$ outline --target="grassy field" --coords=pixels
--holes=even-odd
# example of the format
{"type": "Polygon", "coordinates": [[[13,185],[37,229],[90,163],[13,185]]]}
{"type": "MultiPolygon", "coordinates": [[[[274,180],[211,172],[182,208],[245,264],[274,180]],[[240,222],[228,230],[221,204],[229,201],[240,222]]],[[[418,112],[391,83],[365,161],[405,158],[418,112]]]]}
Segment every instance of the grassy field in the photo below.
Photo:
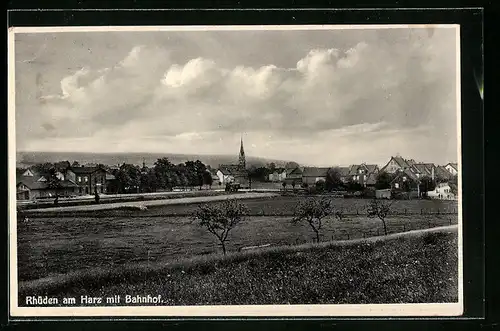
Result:
{"type": "MultiPolygon", "coordinates": [[[[164,216],[170,214],[182,214],[192,210],[196,205],[172,205],[124,215],[110,213],[96,217],[58,217],[34,218],[28,223],[18,222],[18,267],[20,280],[30,280],[57,274],[62,274],[79,269],[88,269],[101,267],[116,268],[135,262],[145,262],[150,263],[174,261],[199,255],[205,255],[220,251],[214,237],[187,216],[164,216]]],[[[280,212],[288,214],[297,201],[290,197],[244,201],[254,215],[275,213],[277,216],[250,216],[230,233],[228,247],[229,251],[236,251],[244,247],[268,244],[274,246],[299,244],[312,241],[313,234],[307,225],[292,225],[290,216],[279,216],[280,212]]],[[[352,215],[342,223],[330,217],[322,232],[322,240],[341,240],[383,235],[383,227],[381,221],[361,215],[352,215]]],[[[389,232],[392,233],[457,223],[457,215],[394,215],[387,219],[389,232]]],[[[401,207],[419,209],[417,203],[435,203],[431,201],[398,201],[401,207]]],[[[338,203],[364,206],[365,201],[339,199],[338,203]]]]}
{"type": "Polygon", "coordinates": [[[373,239],[277,247],[260,251],[234,253],[225,257],[213,255],[170,263],[132,264],[122,268],[108,267],[74,272],[65,276],[48,279],[42,282],[20,283],[19,302],[23,305],[25,295],[52,295],[60,297],[78,297],[84,295],[99,297],[117,295],[161,295],[161,305],[280,304],[338,304],[456,302],[458,289],[457,227],[407,233],[373,239]]]}
{"type": "MultiPolygon", "coordinates": [[[[201,203],[206,203],[210,200],[219,200],[225,197],[210,197],[185,198],[172,200],[142,202],[149,209],[144,211],[124,210],[112,210],[111,206],[106,204],[93,206],[71,207],[48,208],[41,211],[26,211],[25,214],[31,217],[52,217],[56,218],[67,217],[152,217],[179,216],[188,216],[201,203]]],[[[247,197],[242,202],[248,207],[250,215],[257,216],[288,216],[292,215],[297,204],[305,198],[301,196],[274,196],[268,193],[240,193],[230,195],[236,197],[247,197]]],[[[456,201],[436,200],[393,200],[392,211],[396,214],[437,214],[458,213],[458,206],[456,201]]],[[[366,208],[371,200],[365,199],[350,199],[336,198],[332,200],[335,208],[343,210],[347,215],[366,214],[366,208]]],[[[132,203],[116,204],[126,206],[132,203]]]]}

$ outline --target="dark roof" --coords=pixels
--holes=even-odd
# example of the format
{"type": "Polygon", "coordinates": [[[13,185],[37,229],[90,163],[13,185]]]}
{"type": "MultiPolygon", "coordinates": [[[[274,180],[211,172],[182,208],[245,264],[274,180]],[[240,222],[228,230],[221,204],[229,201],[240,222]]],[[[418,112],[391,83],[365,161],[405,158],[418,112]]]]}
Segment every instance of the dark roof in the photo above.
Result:
{"type": "Polygon", "coordinates": [[[376,172],[377,172],[378,168],[379,167],[375,164],[366,164],[364,165],[367,169],[367,172],[370,174],[376,172]]]}
{"type": "Polygon", "coordinates": [[[361,164],[351,165],[349,169],[348,167],[348,172],[346,175],[352,176],[357,174],[360,167],[365,169],[367,174],[373,173],[374,171],[375,173],[378,168],[378,166],[374,164],[363,164],[365,163],[361,164]]]}
{"type": "Polygon", "coordinates": [[[37,178],[29,176],[23,176],[17,180],[16,185],[17,186],[19,186],[19,184],[23,184],[32,190],[38,190],[45,189],[48,187],[47,182],[39,182],[37,178]]]}
{"type": "Polygon", "coordinates": [[[442,166],[437,166],[435,170],[435,176],[439,178],[445,179],[449,179],[453,177],[453,176],[447,169],[442,166]]]}
{"type": "Polygon", "coordinates": [[[241,176],[245,175],[245,171],[241,169],[239,165],[220,165],[219,168],[220,171],[225,175],[241,176]]]}
{"type": "Polygon", "coordinates": [[[326,177],[329,169],[331,168],[319,167],[305,167],[302,175],[306,177],[326,177]]]}
{"type": "MultiPolygon", "coordinates": [[[[38,178],[34,177],[29,177],[23,176],[25,177],[22,177],[17,181],[16,186],[20,184],[22,184],[26,185],[29,189],[34,190],[40,190],[49,189],[49,186],[47,181],[38,181],[39,177],[38,178]]],[[[72,181],[68,180],[65,180],[60,182],[62,188],[65,188],[78,187],[78,185],[72,181]]]]}
{"type": "Polygon", "coordinates": [[[93,167],[81,166],[79,167],[71,167],[70,169],[76,174],[90,174],[95,172],[99,170],[103,171],[107,171],[101,167],[97,166],[93,167]]]}
{"type": "Polygon", "coordinates": [[[415,164],[414,166],[418,171],[420,173],[424,175],[430,175],[432,174],[432,170],[428,168],[425,164],[415,164]]]}
{"type": "Polygon", "coordinates": [[[449,163],[445,166],[449,165],[453,167],[454,169],[458,171],[458,164],[456,163],[449,163]]]}
{"type": "Polygon", "coordinates": [[[406,162],[410,167],[416,164],[415,160],[411,159],[409,160],[405,160],[406,162]]]}
{"type": "Polygon", "coordinates": [[[300,167],[296,167],[296,168],[287,169],[287,176],[290,175],[302,175],[302,171],[303,172],[301,168],[300,167]]]}
{"type": "Polygon", "coordinates": [[[415,173],[408,169],[404,169],[406,170],[398,171],[397,174],[391,182],[393,182],[397,180],[399,178],[403,176],[405,176],[414,181],[419,181],[419,179],[416,175],[415,173]]]}
{"type": "Polygon", "coordinates": [[[397,157],[392,157],[401,168],[410,168],[410,166],[406,161],[405,159],[400,156],[395,156],[397,157]]]}
{"type": "Polygon", "coordinates": [[[349,169],[349,173],[348,174],[349,176],[356,175],[357,173],[357,172],[359,165],[351,165],[349,169]]]}

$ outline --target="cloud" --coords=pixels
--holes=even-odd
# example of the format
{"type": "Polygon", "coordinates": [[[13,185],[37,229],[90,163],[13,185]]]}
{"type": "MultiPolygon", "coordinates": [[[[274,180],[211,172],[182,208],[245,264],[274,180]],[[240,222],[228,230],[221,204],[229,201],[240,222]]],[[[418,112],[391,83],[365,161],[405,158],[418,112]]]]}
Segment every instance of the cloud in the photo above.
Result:
{"type": "MultiPolygon", "coordinates": [[[[242,132],[269,139],[272,134],[274,141],[266,145],[282,146],[276,141],[298,139],[304,144],[310,137],[329,139],[381,132],[410,132],[414,129],[429,127],[455,132],[453,117],[456,106],[454,100],[454,63],[453,40],[441,35],[437,29],[432,35],[425,32],[411,42],[402,37],[389,43],[383,40],[371,40],[357,42],[348,47],[315,48],[309,50],[296,59],[295,66],[280,66],[278,62],[260,66],[228,65],[216,58],[199,57],[173,62],[170,49],[158,46],[138,45],[130,49],[124,57],[109,67],[83,66],[60,80],[60,93],[44,95],[38,101],[39,112],[30,125],[30,138],[22,144],[29,149],[45,144],[39,141],[48,138],[64,140],[94,137],[118,142],[133,139],[148,145],[147,137],[158,137],[159,142],[181,145],[181,142],[207,144],[221,137],[231,137],[242,132]]],[[[254,141],[254,146],[266,146],[265,141],[254,141]]]]}

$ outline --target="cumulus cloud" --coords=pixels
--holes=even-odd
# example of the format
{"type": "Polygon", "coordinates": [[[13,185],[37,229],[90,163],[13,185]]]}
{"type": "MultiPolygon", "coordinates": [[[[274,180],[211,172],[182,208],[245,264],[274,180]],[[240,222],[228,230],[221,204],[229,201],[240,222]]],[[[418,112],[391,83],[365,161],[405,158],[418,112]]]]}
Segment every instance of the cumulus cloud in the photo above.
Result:
{"type": "MultiPolygon", "coordinates": [[[[88,65],[61,79],[59,93],[42,96],[39,101],[38,131],[30,131],[36,137],[24,144],[30,147],[43,145],[41,139],[50,137],[65,140],[82,137],[112,141],[128,141],[132,136],[139,141],[144,137],[162,137],[164,142],[201,142],[205,139],[246,133],[274,139],[274,145],[282,147],[278,142],[298,138],[305,147],[305,139],[330,139],[390,130],[411,130],[439,124],[451,129],[455,123],[442,123],[454,110],[454,63],[453,40],[444,38],[445,48],[440,42],[438,32],[414,42],[397,42],[391,45],[367,41],[361,41],[344,48],[335,47],[311,49],[297,58],[295,67],[270,63],[255,67],[242,65],[229,66],[215,58],[197,57],[181,62],[173,61],[167,48],[149,45],[132,47],[126,56],[109,67],[92,67],[88,65]]],[[[266,146],[265,142],[255,140],[252,146],[266,146]]]]}

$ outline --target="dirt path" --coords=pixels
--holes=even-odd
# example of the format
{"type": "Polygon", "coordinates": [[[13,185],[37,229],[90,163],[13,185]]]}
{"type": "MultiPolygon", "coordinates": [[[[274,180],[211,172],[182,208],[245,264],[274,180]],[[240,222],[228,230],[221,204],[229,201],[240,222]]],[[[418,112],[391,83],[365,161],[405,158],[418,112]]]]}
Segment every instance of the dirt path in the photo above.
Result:
{"type": "MultiPolygon", "coordinates": [[[[424,229],[413,230],[384,235],[365,238],[360,238],[348,240],[333,241],[336,243],[347,243],[368,242],[374,242],[383,241],[389,239],[393,239],[402,237],[406,237],[417,236],[423,233],[444,232],[453,232],[458,231],[458,226],[456,223],[455,225],[443,226],[424,229]]],[[[332,244],[331,243],[326,244],[332,244]]]]}
{"type": "Polygon", "coordinates": [[[62,207],[57,207],[38,209],[31,209],[30,212],[44,213],[45,212],[68,211],[84,211],[107,210],[122,206],[157,206],[194,203],[206,202],[221,201],[234,198],[239,199],[265,198],[277,196],[277,194],[271,193],[266,193],[246,192],[248,193],[233,194],[214,196],[193,197],[189,197],[173,199],[152,200],[146,201],[120,202],[114,203],[105,203],[97,205],[72,206],[62,207]]]}

